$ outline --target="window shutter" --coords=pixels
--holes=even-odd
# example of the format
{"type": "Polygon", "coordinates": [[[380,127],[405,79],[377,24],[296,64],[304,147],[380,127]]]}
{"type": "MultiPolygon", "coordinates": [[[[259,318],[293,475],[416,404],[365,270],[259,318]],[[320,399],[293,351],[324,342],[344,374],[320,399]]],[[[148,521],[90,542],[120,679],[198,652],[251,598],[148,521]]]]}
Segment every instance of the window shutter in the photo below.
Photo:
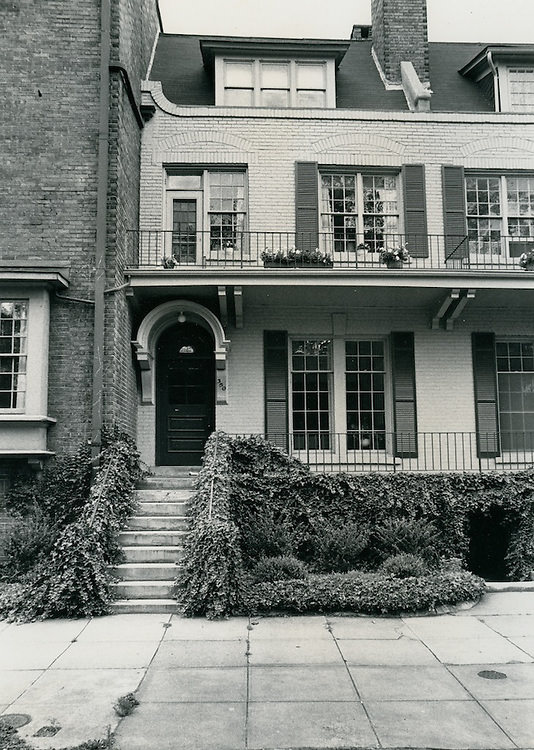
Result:
{"type": "Polygon", "coordinates": [[[319,225],[318,188],[318,165],[314,162],[296,162],[296,239],[295,244],[298,249],[312,250],[318,247],[319,243],[318,229],[319,225]]]}
{"type": "Polygon", "coordinates": [[[474,376],[475,406],[477,442],[477,454],[479,458],[490,458],[500,455],[499,440],[499,427],[498,418],[495,337],[494,333],[472,333],[473,372],[474,376]]]}
{"type": "Polygon", "coordinates": [[[442,166],[442,189],[444,213],[445,253],[445,260],[462,259],[468,257],[468,249],[465,192],[464,168],[460,166],[442,166]]]}
{"type": "Polygon", "coordinates": [[[284,450],[288,450],[288,337],[285,331],[266,331],[264,333],[264,382],[265,404],[265,430],[267,439],[284,450]]]}
{"type": "Polygon", "coordinates": [[[395,456],[403,458],[416,458],[418,454],[417,447],[416,389],[415,380],[414,334],[410,332],[393,332],[391,336],[393,387],[394,413],[394,446],[395,456]]]}
{"type": "Polygon", "coordinates": [[[410,255],[414,257],[428,257],[429,253],[428,246],[428,235],[426,209],[425,170],[422,164],[403,165],[404,228],[405,232],[405,242],[410,255]]]}

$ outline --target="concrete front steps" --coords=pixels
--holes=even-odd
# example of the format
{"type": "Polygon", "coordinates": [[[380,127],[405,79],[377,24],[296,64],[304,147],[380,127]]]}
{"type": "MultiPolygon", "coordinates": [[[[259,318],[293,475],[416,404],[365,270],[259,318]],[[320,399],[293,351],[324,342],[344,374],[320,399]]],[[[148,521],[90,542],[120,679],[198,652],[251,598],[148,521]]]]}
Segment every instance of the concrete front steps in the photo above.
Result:
{"type": "Polygon", "coordinates": [[[119,580],[115,586],[116,600],[112,605],[113,613],[168,613],[177,612],[177,603],[173,596],[174,583],[184,554],[183,545],[187,531],[187,509],[199,467],[154,467],[151,475],[145,478],[137,491],[138,509],[120,536],[125,562],[112,569],[119,580]]]}

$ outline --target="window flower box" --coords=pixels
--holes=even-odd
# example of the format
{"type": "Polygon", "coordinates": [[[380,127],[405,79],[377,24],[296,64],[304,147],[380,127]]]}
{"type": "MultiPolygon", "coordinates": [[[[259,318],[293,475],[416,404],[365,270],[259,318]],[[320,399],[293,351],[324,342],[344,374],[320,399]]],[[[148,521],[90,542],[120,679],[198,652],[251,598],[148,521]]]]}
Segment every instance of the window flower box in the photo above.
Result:
{"type": "Polygon", "coordinates": [[[524,270],[528,270],[533,271],[534,269],[534,248],[521,254],[518,262],[520,267],[524,270]]]}
{"type": "Polygon", "coordinates": [[[261,257],[265,268],[285,268],[289,267],[308,268],[329,268],[333,267],[333,262],[331,257],[327,254],[321,252],[317,247],[314,251],[300,250],[292,248],[286,252],[279,251],[275,252],[267,250],[261,253],[261,257]]]}
{"type": "Polygon", "coordinates": [[[411,258],[407,249],[403,245],[393,248],[385,248],[380,253],[380,261],[386,265],[389,269],[402,268],[404,263],[410,263],[411,258]]]}

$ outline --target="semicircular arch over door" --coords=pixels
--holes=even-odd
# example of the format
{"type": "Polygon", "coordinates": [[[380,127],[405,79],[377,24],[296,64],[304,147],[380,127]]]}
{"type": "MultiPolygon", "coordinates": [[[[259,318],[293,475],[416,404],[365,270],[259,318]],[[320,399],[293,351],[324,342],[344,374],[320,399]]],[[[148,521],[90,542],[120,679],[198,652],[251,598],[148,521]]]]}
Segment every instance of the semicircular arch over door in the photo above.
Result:
{"type": "Polygon", "coordinates": [[[213,336],[202,326],[189,322],[175,324],[165,329],[159,338],[156,348],[156,465],[200,465],[206,440],[215,427],[215,361],[213,336]]]}

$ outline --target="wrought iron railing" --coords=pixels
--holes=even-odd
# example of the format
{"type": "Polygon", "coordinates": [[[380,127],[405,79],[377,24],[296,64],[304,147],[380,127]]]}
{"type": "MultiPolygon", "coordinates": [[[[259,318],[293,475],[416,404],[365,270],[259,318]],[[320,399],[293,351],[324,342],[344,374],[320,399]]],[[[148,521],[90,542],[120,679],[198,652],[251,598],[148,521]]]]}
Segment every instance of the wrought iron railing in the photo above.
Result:
{"type": "Polygon", "coordinates": [[[245,269],[251,268],[292,269],[301,268],[327,270],[332,268],[362,271],[374,271],[394,268],[407,271],[450,270],[466,271],[491,270],[521,270],[534,271],[534,262],[521,261],[521,256],[534,250],[534,237],[501,236],[497,238],[439,235],[375,234],[371,236],[337,232],[305,233],[266,231],[262,232],[238,231],[230,227],[225,235],[207,232],[152,230],[129,230],[129,266],[135,268],[158,269],[178,272],[186,267],[245,269]],[[386,263],[381,251],[405,248],[409,254],[408,261],[386,263]]]}
{"type": "Polygon", "coordinates": [[[406,432],[340,433],[310,431],[306,432],[272,433],[261,436],[317,471],[334,472],[426,472],[430,473],[449,472],[498,472],[534,469],[534,432],[513,432],[487,433],[463,432],[406,432]]]}

